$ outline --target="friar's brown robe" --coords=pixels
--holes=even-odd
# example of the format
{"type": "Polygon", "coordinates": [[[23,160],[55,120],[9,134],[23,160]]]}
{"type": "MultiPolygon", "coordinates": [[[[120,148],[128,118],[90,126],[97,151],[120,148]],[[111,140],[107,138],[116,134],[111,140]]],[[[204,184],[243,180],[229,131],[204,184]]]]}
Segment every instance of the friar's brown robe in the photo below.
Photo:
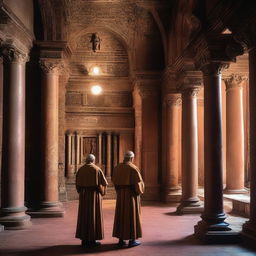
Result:
{"type": "Polygon", "coordinates": [[[99,240],[103,239],[104,235],[103,221],[102,210],[102,197],[105,193],[105,189],[107,185],[107,181],[101,169],[94,164],[90,163],[91,164],[86,164],[79,169],[76,176],[76,187],[79,194],[79,204],[77,224],[76,234],[76,238],[80,238],[82,240],[92,241],[99,240]]]}
{"type": "Polygon", "coordinates": [[[125,240],[132,239],[136,239],[142,237],[142,233],[140,217],[140,196],[144,191],[144,183],[141,176],[139,169],[135,165],[130,162],[119,163],[114,169],[113,172],[112,181],[115,186],[117,195],[115,214],[113,233],[113,237],[125,240]]]}

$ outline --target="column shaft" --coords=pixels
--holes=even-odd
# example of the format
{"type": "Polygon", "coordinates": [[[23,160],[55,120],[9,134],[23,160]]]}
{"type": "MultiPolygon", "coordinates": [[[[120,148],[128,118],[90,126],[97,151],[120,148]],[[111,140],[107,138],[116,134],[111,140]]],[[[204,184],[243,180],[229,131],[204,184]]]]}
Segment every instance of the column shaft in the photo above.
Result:
{"type": "Polygon", "coordinates": [[[26,56],[20,53],[12,47],[8,51],[8,59],[4,59],[4,81],[3,98],[4,102],[3,107],[3,135],[2,170],[2,195],[0,223],[4,225],[6,229],[22,229],[31,225],[30,216],[25,214],[26,208],[24,205],[24,189],[25,167],[25,68],[26,56]]]}
{"type": "Polygon", "coordinates": [[[202,212],[203,209],[199,199],[197,196],[198,182],[198,131],[197,108],[197,95],[199,88],[185,88],[182,94],[182,195],[181,204],[177,207],[177,212],[181,214],[185,213],[198,212],[202,212]]]}
{"type": "Polygon", "coordinates": [[[58,79],[59,75],[58,74],[60,62],[58,61],[54,62],[53,60],[41,60],[40,64],[42,69],[42,86],[41,90],[42,98],[42,155],[41,159],[42,163],[43,189],[43,193],[41,205],[41,209],[35,213],[31,214],[43,217],[63,217],[64,212],[59,201],[58,180],[58,79]]]}
{"type": "Polygon", "coordinates": [[[212,63],[203,67],[204,89],[204,143],[205,173],[204,190],[205,196],[204,207],[204,211],[202,215],[202,219],[195,228],[195,235],[201,239],[207,239],[207,237],[216,237],[216,240],[223,232],[231,230],[228,227],[228,223],[224,222],[226,216],[223,209],[223,163],[222,154],[223,156],[222,147],[222,115],[221,92],[221,68],[223,67],[221,63],[212,63]]]}
{"type": "Polygon", "coordinates": [[[98,162],[101,167],[102,164],[102,133],[99,133],[98,136],[98,162]]]}
{"type": "Polygon", "coordinates": [[[179,157],[180,153],[178,149],[179,149],[179,143],[182,143],[179,139],[179,109],[181,105],[181,98],[180,94],[171,94],[167,95],[166,102],[166,140],[164,143],[166,144],[166,164],[165,187],[165,201],[176,201],[180,196],[179,189],[180,191],[179,180],[179,157]]]}
{"type": "Polygon", "coordinates": [[[227,141],[227,161],[226,186],[225,193],[238,193],[247,192],[244,188],[244,129],[243,106],[243,89],[241,85],[243,81],[242,76],[234,75],[225,80],[226,86],[226,93],[227,131],[226,137],[227,141]]]}
{"type": "Polygon", "coordinates": [[[72,134],[68,133],[67,136],[67,177],[68,179],[73,177],[74,173],[74,171],[72,167],[72,134]]]}
{"type": "Polygon", "coordinates": [[[76,134],[76,171],[79,169],[80,165],[80,136],[77,132],[76,134]]]}
{"type": "Polygon", "coordinates": [[[107,165],[106,172],[106,176],[109,177],[111,176],[111,156],[112,152],[111,151],[111,133],[107,133],[107,165]]]}

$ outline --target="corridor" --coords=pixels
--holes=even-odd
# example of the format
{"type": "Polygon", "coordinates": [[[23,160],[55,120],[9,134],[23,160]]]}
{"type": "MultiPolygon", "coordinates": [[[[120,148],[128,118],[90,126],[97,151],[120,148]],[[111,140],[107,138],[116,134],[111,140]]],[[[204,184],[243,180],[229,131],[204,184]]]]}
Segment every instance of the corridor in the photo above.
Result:
{"type": "MultiPolygon", "coordinates": [[[[32,219],[32,226],[26,230],[14,231],[7,230],[0,233],[0,256],[48,256],[101,255],[154,256],[177,256],[199,256],[204,255],[211,256],[216,255],[220,256],[224,255],[235,256],[252,256],[256,253],[237,245],[203,245],[192,236],[194,230],[194,226],[200,219],[199,215],[188,215],[178,216],[174,214],[177,205],[144,202],[142,209],[143,238],[141,239],[142,245],[137,247],[124,249],[116,249],[115,244],[118,240],[111,237],[113,222],[115,200],[103,200],[104,215],[105,237],[100,248],[92,249],[83,249],[80,245],[80,241],[74,238],[75,229],[76,227],[77,201],[72,201],[64,203],[65,213],[64,218],[44,218],[32,219]]],[[[227,221],[232,224],[232,229],[239,229],[241,224],[247,220],[241,217],[228,217],[227,221]]]]}

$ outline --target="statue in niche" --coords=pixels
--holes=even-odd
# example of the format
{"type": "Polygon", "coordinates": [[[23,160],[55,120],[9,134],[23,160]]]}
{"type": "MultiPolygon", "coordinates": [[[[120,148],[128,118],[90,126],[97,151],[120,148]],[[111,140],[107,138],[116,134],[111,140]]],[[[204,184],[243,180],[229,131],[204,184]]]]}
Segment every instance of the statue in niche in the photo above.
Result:
{"type": "Polygon", "coordinates": [[[91,37],[91,41],[90,41],[92,44],[92,49],[95,53],[97,50],[100,50],[100,46],[101,40],[97,33],[93,33],[91,37]]]}

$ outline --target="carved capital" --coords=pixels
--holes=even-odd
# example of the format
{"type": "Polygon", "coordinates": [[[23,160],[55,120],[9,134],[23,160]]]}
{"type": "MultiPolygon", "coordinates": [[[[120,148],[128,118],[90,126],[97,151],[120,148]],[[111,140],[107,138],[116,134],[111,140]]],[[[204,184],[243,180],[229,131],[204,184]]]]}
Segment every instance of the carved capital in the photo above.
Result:
{"type": "Polygon", "coordinates": [[[244,82],[248,80],[248,77],[240,74],[234,74],[230,75],[227,79],[226,77],[224,80],[226,86],[226,90],[227,90],[231,89],[235,87],[240,87],[241,89],[244,84],[244,82]]]}
{"type": "Polygon", "coordinates": [[[169,94],[165,96],[165,100],[164,101],[167,106],[180,106],[182,103],[182,99],[180,94],[169,94]]]}
{"type": "Polygon", "coordinates": [[[241,44],[234,40],[233,36],[229,34],[224,34],[216,36],[208,35],[203,35],[196,40],[193,45],[193,52],[196,68],[200,69],[202,70],[205,66],[210,64],[214,62],[215,63],[223,63],[227,64],[231,62],[235,62],[237,56],[243,54],[243,48],[241,44]]]}
{"type": "Polygon", "coordinates": [[[41,59],[39,62],[39,64],[41,68],[44,73],[57,74],[59,74],[64,68],[64,66],[61,60],[51,59],[41,59]]]}
{"type": "Polygon", "coordinates": [[[221,62],[211,62],[206,65],[204,65],[201,69],[203,73],[204,76],[213,76],[220,75],[223,70],[228,68],[229,67],[229,63],[221,62]]]}
{"type": "Polygon", "coordinates": [[[28,54],[24,53],[23,53],[17,49],[10,45],[6,45],[0,44],[0,56],[2,56],[4,64],[5,63],[25,63],[30,60],[28,54]]]}
{"type": "Polygon", "coordinates": [[[200,87],[189,87],[191,88],[186,88],[182,90],[182,96],[187,96],[191,97],[196,98],[200,90],[200,87]]]}

